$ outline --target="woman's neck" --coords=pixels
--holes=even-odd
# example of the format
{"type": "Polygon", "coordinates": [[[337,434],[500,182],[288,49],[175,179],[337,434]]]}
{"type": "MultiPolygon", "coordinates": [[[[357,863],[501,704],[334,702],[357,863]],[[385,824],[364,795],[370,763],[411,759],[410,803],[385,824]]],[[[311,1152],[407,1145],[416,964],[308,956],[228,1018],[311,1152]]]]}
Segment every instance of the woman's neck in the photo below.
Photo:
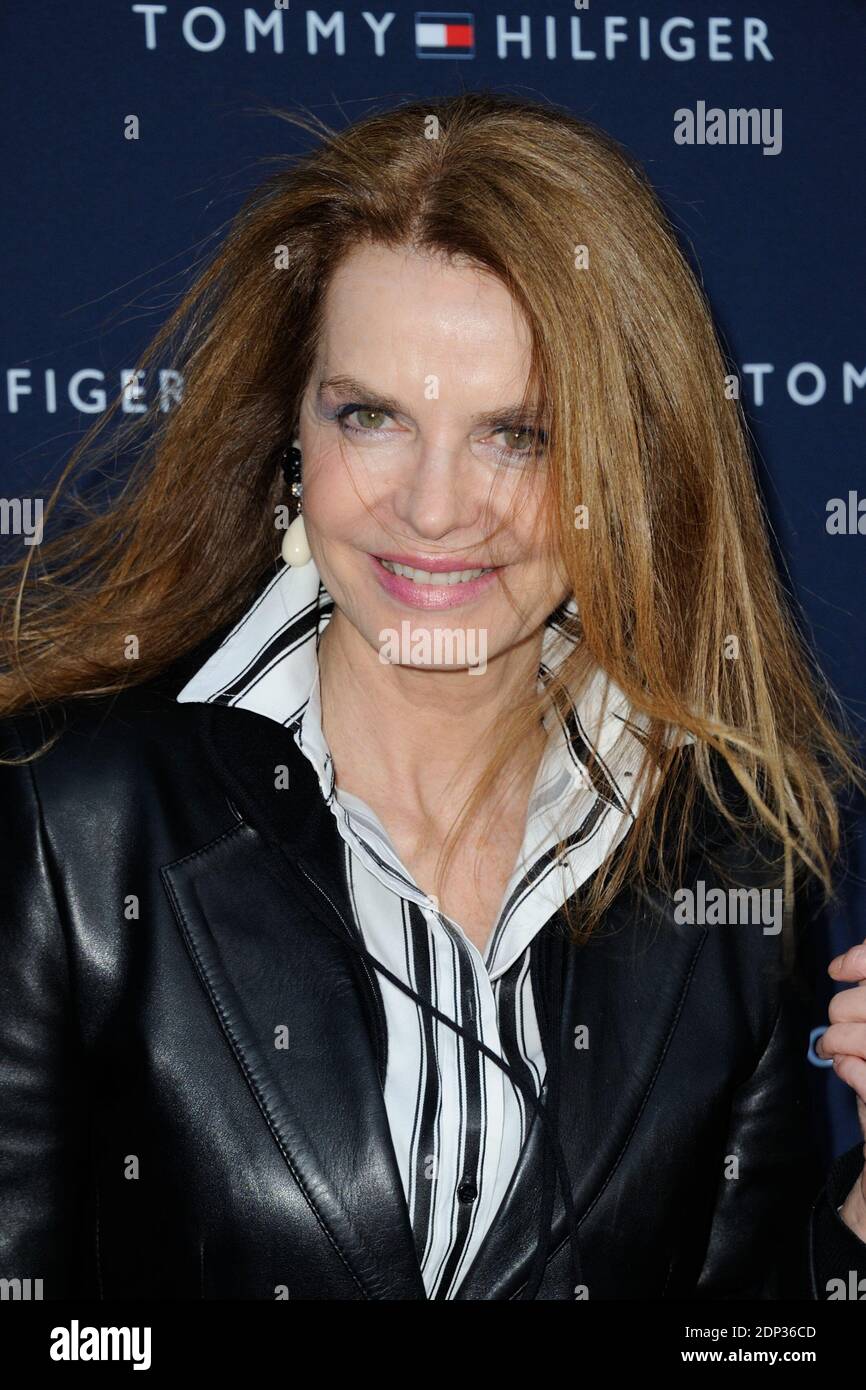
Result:
{"type": "MultiPolygon", "coordinates": [[[[483,674],[472,674],[467,670],[434,670],[385,663],[351,624],[335,612],[319,643],[319,665],[323,732],[331,753],[339,786],[371,802],[394,796],[423,815],[440,816],[443,804],[457,804],[470,790],[492,754],[492,736],[515,701],[535,692],[541,649],[540,632],[489,662],[483,674]]],[[[517,771],[524,777],[535,773],[547,739],[541,725],[535,738],[522,746],[517,771]]]]}

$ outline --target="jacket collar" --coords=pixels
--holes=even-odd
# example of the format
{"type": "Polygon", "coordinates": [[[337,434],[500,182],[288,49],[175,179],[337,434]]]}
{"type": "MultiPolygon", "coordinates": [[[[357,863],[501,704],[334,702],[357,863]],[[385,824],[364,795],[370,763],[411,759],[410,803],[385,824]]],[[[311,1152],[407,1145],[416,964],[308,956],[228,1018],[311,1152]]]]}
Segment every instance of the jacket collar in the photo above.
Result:
{"type": "MultiPolygon", "coordinates": [[[[162,868],[163,879],[188,951],[224,1034],[262,1114],[262,1138],[274,1140],[287,1166],[283,1217],[291,1240],[290,1211],[300,1191],[323,1233],[323,1260],[337,1261],[362,1298],[426,1298],[384,1103],[380,1021],[366,1003],[354,954],[340,941],[340,918],[351,921],[339,884],[338,860],[341,850],[335,824],[315,785],[313,770],[284,728],[254,713],[210,707],[205,711],[204,748],[238,818],[236,825],[200,850],[162,868]],[[287,1047],[277,1047],[275,1029],[288,1028],[287,1047]],[[285,767],[292,794],[278,788],[285,767]]],[[[323,1273],[322,1298],[333,1284],[323,1273]]]]}
{"type": "MultiPolygon", "coordinates": [[[[382,1088],[383,1020],[365,1008],[356,954],[339,940],[339,917],[351,921],[337,868],[341,847],[336,825],[316,786],[314,770],[285,728],[260,714],[211,706],[203,711],[207,756],[239,818],[233,830],[162,871],[178,922],[221,1027],[262,1113],[263,1124],[285,1160],[287,1241],[290,1205],[300,1189],[322,1230],[327,1260],[337,1261],[360,1297],[371,1299],[426,1299],[390,1132],[382,1088]],[[282,1024],[290,1029],[289,1047],[277,1050],[273,1031],[282,1024]],[[285,768],[293,795],[283,789],[285,768]]],[[[674,1030],[706,930],[674,927],[669,906],[622,900],[612,914],[614,933],[598,933],[581,952],[558,939],[555,930],[543,933],[542,968],[564,970],[564,1009],[555,1032],[563,1052],[561,1122],[567,1145],[577,1221],[587,1218],[629,1143],[674,1030]],[[622,982],[623,952],[640,942],[640,958],[625,998],[622,982]],[[587,1053],[574,1052],[574,1021],[587,1023],[595,1043],[587,1053]],[[655,932],[659,917],[666,918],[671,931],[655,932]],[[604,1054],[604,1067],[590,1064],[604,1054]]],[[[457,1298],[517,1298],[530,1268],[538,1222],[540,1127],[537,1117],[505,1198],[457,1298]]],[[[565,1214],[558,1196],[552,1250],[566,1238],[565,1214]]]]}

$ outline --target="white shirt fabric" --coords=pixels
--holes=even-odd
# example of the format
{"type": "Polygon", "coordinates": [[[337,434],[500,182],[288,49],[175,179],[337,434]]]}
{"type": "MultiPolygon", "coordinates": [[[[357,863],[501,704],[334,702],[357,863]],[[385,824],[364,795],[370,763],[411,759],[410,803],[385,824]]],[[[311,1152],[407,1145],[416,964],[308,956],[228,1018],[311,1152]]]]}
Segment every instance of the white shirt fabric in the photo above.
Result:
{"type": "MultiPolygon", "coordinates": [[[[529,1081],[536,1098],[542,1091],[546,1071],[530,976],[530,945],[540,929],[622,840],[637,813],[636,777],[644,750],[639,735],[647,723],[630,710],[621,692],[599,672],[566,716],[548,715],[548,742],[529,803],[523,845],[483,954],[417,885],[399,857],[380,819],[364,801],[338,789],[321,722],[318,643],[334,607],[312,560],[306,566],[281,569],[215,651],[178,694],[177,700],[232,704],[294,727],[295,743],[313,767],[344,844],[345,886],[362,942],[374,956],[430,1003],[466,1028],[529,1081]],[[566,830],[569,844],[563,861],[554,859],[557,831],[566,830]],[[598,760],[590,775],[585,764],[593,748],[598,760]]],[[[389,1042],[384,1101],[428,1298],[453,1298],[504,1198],[533,1116],[524,1096],[501,1069],[380,974],[389,1042]]],[[[571,599],[546,621],[538,681],[544,682],[574,640],[567,618],[577,612],[571,599]]]]}

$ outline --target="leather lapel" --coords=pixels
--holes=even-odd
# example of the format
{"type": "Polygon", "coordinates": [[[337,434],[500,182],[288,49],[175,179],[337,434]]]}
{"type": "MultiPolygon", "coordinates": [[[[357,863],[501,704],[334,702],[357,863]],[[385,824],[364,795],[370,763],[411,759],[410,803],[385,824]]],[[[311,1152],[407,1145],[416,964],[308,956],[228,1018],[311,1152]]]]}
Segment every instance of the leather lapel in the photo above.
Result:
{"type": "Polygon", "coordinates": [[[295,746],[291,733],[276,722],[248,711],[204,705],[205,740],[216,771],[243,820],[211,845],[163,869],[163,876],[190,953],[228,1041],[291,1174],[327,1234],[336,1253],[369,1299],[426,1299],[382,1092],[383,1056],[377,1057],[377,1018],[365,1009],[364,989],[358,990],[356,953],[340,942],[338,913],[351,923],[349,906],[342,897],[341,844],[334,820],[316,785],[314,771],[295,746]],[[326,887],[331,906],[309,885],[309,876],[326,887]],[[275,1046],[275,1029],[288,1028],[288,1046],[275,1046]],[[278,789],[280,767],[288,769],[288,788],[278,789]]]}
{"type": "MultiPolygon", "coordinates": [[[[369,1299],[426,1299],[382,1093],[385,1042],[382,1016],[366,1013],[355,954],[333,931],[341,916],[351,925],[351,913],[342,888],[341,839],[308,762],[297,749],[290,731],[263,716],[236,708],[202,705],[206,746],[215,770],[243,820],[213,844],[162,870],[184,936],[228,1041],[290,1170],[342,1260],[369,1299]],[[274,1028],[288,1026],[289,1047],[274,1047],[274,1028]],[[288,788],[279,789],[279,769],[288,770],[288,788]]],[[[537,938],[545,970],[563,968],[563,1011],[555,1030],[561,1052],[560,1127],[578,1223],[587,1219],[627,1147],[636,1121],[647,1102],[680,1012],[707,929],[674,925],[669,905],[623,894],[585,947],[561,942],[555,922],[537,938]],[[590,1046],[583,1051],[574,1047],[575,1027],[588,1027],[590,1046]]],[[[542,1135],[536,1116],[500,1210],[455,1297],[486,1300],[518,1298],[528,1275],[538,1236],[542,1135]]],[[[565,1210],[557,1192],[550,1246],[551,1256],[567,1238],[565,1210]]]]}
{"type": "MultiPolygon", "coordinates": [[[[653,1084],[676,1024],[695,964],[707,934],[706,928],[676,926],[665,903],[638,902],[634,897],[626,903],[618,899],[599,931],[583,947],[576,947],[548,929],[537,938],[547,971],[563,968],[563,1014],[554,1029],[561,1052],[560,1133],[570,1176],[577,1223],[586,1220],[622,1157],[643,1107],[652,1101],[653,1084]],[[584,1049],[575,1048],[575,1028],[587,1026],[589,1046],[584,1049]]],[[[458,1299],[518,1299],[528,1276],[537,1241],[541,1196],[542,1124],[536,1115],[502,1205],[457,1294],[458,1299]]],[[[557,1192],[549,1250],[551,1256],[569,1237],[561,1192],[557,1192]]]]}

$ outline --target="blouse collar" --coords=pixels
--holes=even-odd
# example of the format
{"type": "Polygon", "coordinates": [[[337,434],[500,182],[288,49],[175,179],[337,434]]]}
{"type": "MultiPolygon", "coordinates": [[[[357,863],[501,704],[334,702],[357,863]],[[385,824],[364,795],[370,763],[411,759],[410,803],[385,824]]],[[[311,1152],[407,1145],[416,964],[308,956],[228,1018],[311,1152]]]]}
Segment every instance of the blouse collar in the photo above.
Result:
{"type": "MultiPolygon", "coordinates": [[[[644,754],[645,719],[631,711],[621,690],[598,669],[578,698],[570,695],[564,710],[549,713],[545,721],[550,735],[529,802],[523,847],[505,894],[498,922],[487,943],[484,960],[492,978],[505,972],[538,929],[601,864],[632,825],[638,804],[638,773],[644,754]],[[554,851],[558,836],[567,842],[566,852],[557,859],[554,851]]],[[[365,802],[335,787],[333,764],[322,729],[317,646],[335,607],[312,560],[302,567],[282,567],[176,697],[179,702],[219,703],[252,711],[292,728],[294,740],[316,773],[324,799],[335,816],[341,836],[361,856],[369,869],[395,892],[429,910],[433,901],[417,887],[400,859],[382,823],[365,802]]],[[[576,604],[569,598],[546,621],[538,676],[539,684],[548,680],[575,642],[576,604]]]]}

